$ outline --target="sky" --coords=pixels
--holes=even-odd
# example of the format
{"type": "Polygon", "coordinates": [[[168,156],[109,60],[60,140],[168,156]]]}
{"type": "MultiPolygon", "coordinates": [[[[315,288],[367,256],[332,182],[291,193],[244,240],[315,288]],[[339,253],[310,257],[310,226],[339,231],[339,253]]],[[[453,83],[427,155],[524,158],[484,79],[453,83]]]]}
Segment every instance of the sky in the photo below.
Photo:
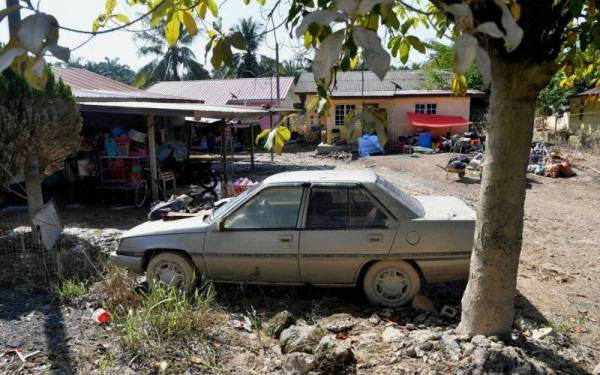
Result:
{"type": "MultiPolygon", "coordinates": [[[[72,58],[80,57],[85,60],[100,61],[106,57],[114,58],[136,70],[150,61],[152,57],[140,57],[137,52],[139,42],[135,40],[133,32],[125,31],[117,31],[111,33],[99,35],[80,48],[72,52],[72,58]]],[[[39,10],[56,17],[61,25],[89,31],[94,20],[104,7],[105,0],[40,0],[39,10]]],[[[268,0],[263,8],[254,0],[248,5],[244,5],[242,0],[222,0],[219,14],[223,20],[223,29],[226,30],[235,25],[241,18],[252,17],[257,23],[266,24],[266,14],[275,0],[268,0]]],[[[269,33],[259,50],[259,54],[275,58],[275,39],[280,44],[280,60],[292,59],[300,54],[313,54],[305,51],[300,40],[291,39],[287,28],[283,27],[274,32],[269,33]]],[[[87,39],[87,35],[61,30],[59,44],[73,49],[87,39]]],[[[211,62],[205,61],[204,48],[207,40],[201,31],[196,38],[192,48],[201,63],[209,67],[211,62]]],[[[146,7],[129,8],[124,0],[118,0],[117,12],[126,14],[132,19],[144,11],[146,7]]],[[[283,0],[280,7],[274,12],[274,20],[276,25],[285,19],[289,6],[289,0],[283,0]]],[[[434,38],[434,31],[423,28],[415,30],[414,34],[424,40],[434,38]]],[[[6,19],[0,23],[0,41],[5,43],[8,39],[8,29],[6,19]]],[[[423,61],[425,57],[412,49],[409,63],[423,61]]],[[[399,60],[393,59],[392,64],[400,65],[399,60]]],[[[212,19],[210,14],[206,20],[212,19]]],[[[273,26],[269,23],[269,30],[273,26]]],[[[139,29],[141,25],[133,28],[139,29]]]]}

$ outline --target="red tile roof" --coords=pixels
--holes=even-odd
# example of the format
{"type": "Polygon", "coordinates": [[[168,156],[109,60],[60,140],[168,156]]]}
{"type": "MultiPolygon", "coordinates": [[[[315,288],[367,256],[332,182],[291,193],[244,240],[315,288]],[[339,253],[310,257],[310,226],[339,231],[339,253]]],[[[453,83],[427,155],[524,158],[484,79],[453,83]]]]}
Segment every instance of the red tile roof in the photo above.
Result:
{"type": "Polygon", "coordinates": [[[59,77],[74,90],[96,90],[118,92],[123,92],[142,91],[142,90],[126,84],[84,69],[75,68],[59,67],[53,66],[52,70],[55,76],[59,77]]]}
{"type": "MultiPolygon", "coordinates": [[[[212,80],[176,81],[167,81],[159,82],[147,89],[147,92],[157,94],[170,95],[192,99],[198,99],[202,100],[207,104],[223,105],[233,101],[236,104],[243,104],[244,101],[253,102],[262,102],[271,101],[276,98],[276,84],[274,76],[264,78],[247,78],[212,80]]],[[[294,87],[294,77],[280,77],[280,99],[285,99],[290,89],[294,87]]]]}

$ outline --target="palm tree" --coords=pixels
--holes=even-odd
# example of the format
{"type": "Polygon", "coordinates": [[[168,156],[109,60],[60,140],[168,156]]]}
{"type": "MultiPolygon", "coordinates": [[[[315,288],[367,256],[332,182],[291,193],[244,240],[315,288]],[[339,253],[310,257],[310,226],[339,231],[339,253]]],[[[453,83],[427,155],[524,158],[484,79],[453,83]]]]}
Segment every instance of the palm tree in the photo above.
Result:
{"type": "Polygon", "coordinates": [[[146,87],[156,82],[161,81],[193,80],[210,78],[208,71],[197,61],[194,53],[188,46],[192,44],[193,37],[187,33],[183,27],[180,32],[181,36],[176,46],[172,47],[166,45],[163,37],[164,33],[164,26],[140,33],[136,38],[145,43],[138,51],[139,56],[155,56],[155,59],[140,69],[134,80],[134,85],[140,87],[146,87]]]}
{"type": "Polygon", "coordinates": [[[239,63],[237,66],[237,77],[240,78],[255,77],[260,75],[260,69],[257,57],[257,51],[260,45],[263,41],[266,35],[259,29],[262,29],[263,25],[255,22],[250,18],[241,19],[238,24],[234,27],[234,31],[240,32],[243,36],[246,42],[246,51],[242,54],[237,54],[239,63]]]}

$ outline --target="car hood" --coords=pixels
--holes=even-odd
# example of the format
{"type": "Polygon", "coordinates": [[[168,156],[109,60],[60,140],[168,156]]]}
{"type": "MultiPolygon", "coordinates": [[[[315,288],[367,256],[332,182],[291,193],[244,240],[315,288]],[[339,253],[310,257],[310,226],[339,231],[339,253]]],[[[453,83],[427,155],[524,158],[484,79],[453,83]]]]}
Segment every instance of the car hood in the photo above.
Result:
{"type": "Polygon", "coordinates": [[[143,236],[160,235],[190,233],[204,233],[211,226],[204,221],[202,216],[166,221],[162,220],[148,221],[133,228],[124,233],[121,238],[126,238],[143,236]]]}
{"type": "Polygon", "coordinates": [[[426,215],[415,220],[440,220],[447,221],[451,220],[462,221],[474,221],[476,217],[475,211],[468,206],[461,200],[455,197],[447,196],[417,196],[416,199],[421,203],[426,215]]]}

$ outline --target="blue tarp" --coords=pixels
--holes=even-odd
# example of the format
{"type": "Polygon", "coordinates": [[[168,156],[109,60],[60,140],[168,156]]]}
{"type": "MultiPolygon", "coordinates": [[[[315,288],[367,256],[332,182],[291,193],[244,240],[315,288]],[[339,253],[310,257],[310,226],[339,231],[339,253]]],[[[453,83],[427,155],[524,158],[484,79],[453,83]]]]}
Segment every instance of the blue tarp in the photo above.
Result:
{"type": "Polygon", "coordinates": [[[364,135],[359,138],[358,143],[359,156],[363,157],[368,156],[373,153],[385,153],[384,149],[380,144],[376,135],[364,135]]]}

